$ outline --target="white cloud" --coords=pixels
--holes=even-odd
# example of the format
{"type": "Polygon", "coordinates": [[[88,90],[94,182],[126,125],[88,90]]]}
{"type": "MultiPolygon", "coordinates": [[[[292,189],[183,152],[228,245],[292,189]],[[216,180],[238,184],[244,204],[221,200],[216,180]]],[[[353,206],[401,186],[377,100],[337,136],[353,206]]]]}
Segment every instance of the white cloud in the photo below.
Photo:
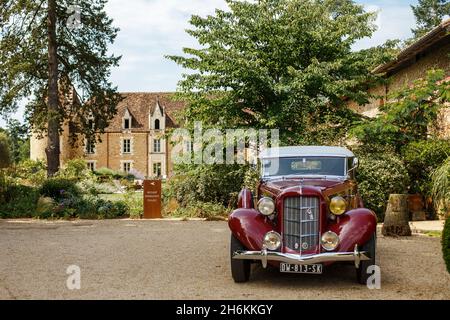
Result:
{"type": "Polygon", "coordinates": [[[399,39],[404,40],[412,36],[411,29],[415,24],[414,16],[409,5],[400,5],[393,1],[382,5],[366,5],[366,10],[371,12],[378,11],[378,16],[376,22],[375,22],[378,28],[371,38],[365,38],[358,42],[354,47],[356,49],[368,48],[373,46],[380,45],[390,39],[399,39]]]}
{"type": "Polygon", "coordinates": [[[191,47],[196,46],[196,40],[189,36],[185,31],[189,26],[188,22],[192,14],[197,14],[203,16],[214,13],[216,8],[228,9],[224,0],[132,0],[126,2],[122,0],[109,0],[106,9],[107,13],[114,19],[114,25],[121,29],[115,43],[110,50],[117,55],[123,55],[119,68],[113,70],[112,79],[118,86],[120,91],[175,91],[177,82],[181,76],[181,68],[163,57],[167,54],[182,54],[182,47],[191,47]]]}

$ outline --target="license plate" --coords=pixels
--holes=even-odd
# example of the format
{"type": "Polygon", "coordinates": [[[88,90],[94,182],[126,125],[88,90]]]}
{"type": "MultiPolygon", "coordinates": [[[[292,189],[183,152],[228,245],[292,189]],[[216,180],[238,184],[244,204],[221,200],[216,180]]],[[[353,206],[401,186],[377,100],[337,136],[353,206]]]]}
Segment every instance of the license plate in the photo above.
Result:
{"type": "Polygon", "coordinates": [[[322,274],[322,264],[318,264],[302,265],[296,264],[280,263],[280,272],[293,273],[301,273],[318,274],[322,274]]]}

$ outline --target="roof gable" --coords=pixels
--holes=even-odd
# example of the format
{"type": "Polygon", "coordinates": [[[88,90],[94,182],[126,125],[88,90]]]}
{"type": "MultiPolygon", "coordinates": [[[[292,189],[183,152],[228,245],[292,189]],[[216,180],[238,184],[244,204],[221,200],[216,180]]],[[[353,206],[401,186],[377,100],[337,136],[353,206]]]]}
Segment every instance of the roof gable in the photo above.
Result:
{"type": "Polygon", "coordinates": [[[123,100],[118,104],[116,116],[111,121],[109,125],[105,130],[107,132],[122,131],[122,118],[128,109],[133,121],[132,131],[149,131],[149,115],[153,114],[157,107],[162,112],[166,112],[166,128],[172,128],[177,126],[175,119],[175,114],[183,109],[185,103],[181,101],[176,101],[172,100],[173,93],[164,93],[160,92],[154,93],[148,93],[142,92],[130,93],[121,93],[123,100]]]}

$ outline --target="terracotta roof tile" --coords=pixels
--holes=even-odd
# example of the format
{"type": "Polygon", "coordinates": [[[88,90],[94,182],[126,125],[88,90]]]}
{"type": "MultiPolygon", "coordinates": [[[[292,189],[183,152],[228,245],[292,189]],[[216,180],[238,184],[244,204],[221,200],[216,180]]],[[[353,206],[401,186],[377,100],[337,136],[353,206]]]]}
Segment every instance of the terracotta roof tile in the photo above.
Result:
{"type": "Polygon", "coordinates": [[[117,105],[117,114],[106,129],[105,132],[122,131],[122,118],[125,113],[126,108],[132,116],[132,126],[131,131],[149,131],[149,115],[154,112],[158,102],[160,106],[164,108],[166,112],[166,128],[176,127],[175,115],[178,111],[182,110],[185,102],[172,100],[173,93],[161,92],[154,92],[150,93],[142,92],[125,92],[120,94],[125,98],[117,105]]]}

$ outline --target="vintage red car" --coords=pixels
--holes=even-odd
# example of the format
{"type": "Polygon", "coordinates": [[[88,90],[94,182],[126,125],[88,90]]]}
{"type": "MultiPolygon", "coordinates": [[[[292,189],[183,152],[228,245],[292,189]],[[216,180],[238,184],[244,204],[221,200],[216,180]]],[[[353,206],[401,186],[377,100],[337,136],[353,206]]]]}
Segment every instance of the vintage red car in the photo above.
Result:
{"type": "Polygon", "coordinates": [[[249,280],[251,263],[260,261],[265,269],[268,264],[278,268],[281,272],[306,273],[322,273],[324,267],[336,262],[354,262],[358,282],[365,285],[369,276],[368,267],[375,264],[377,216],[370,210],[364,207],[358,192],[355,177],[358,161],[352,152],[345,148],[324,146],[300,146],[292,147],[269,148],[262,152],[259,157],[261,176],[256,196],[246,187],[239,193],[238,208],[230,214],[228,223],[231,230],[231,271],[234,282],[245,282],[249,280]]]}

